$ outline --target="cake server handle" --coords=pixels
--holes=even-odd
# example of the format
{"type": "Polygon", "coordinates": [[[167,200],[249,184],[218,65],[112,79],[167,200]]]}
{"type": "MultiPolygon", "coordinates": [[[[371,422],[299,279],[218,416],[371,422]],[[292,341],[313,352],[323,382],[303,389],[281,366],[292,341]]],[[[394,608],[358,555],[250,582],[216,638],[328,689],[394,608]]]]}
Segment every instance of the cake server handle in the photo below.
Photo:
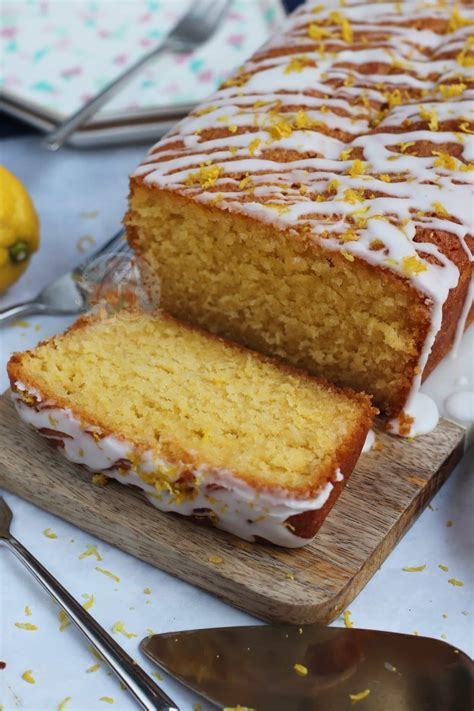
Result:
{"type": "Polygon", "coordinates": [[[1,538],[2,542],[11,550],[27,569],[46,590],[59,604],[70,619],[79,629],[94,647],[111,669],[123,683],[141,706],[148,711],[179,711],[178,707],[172,701],[143,670],[72,596],[19,541],[10,534],[1,538]]]}

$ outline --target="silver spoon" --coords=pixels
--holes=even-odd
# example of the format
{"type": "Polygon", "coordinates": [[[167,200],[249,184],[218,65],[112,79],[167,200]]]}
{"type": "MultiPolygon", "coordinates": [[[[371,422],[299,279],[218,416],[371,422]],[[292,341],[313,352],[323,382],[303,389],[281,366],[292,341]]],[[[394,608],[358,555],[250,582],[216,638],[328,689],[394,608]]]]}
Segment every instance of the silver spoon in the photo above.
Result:
{"type": "Polygon", "coordinates": [[[100,107],[116,94],[135,72],[151,60],[166,52],[175,52],[186,53],[194,51],[212,35],[223,17],[229,5],[229,0],[193,0],[191,8],[177,24],[161,45],[147,53],[107,86],[91,100],[68,118],[42,140],[41,145],[50,150],[55,151],[59,149],[73,132],[94,115],[100,107]]]}
{"type": "Polygon", "coordinates": [[[175,704],[95,620],[41,564],[18,540],[14,538],[9,529],[12,518],[12,512],[2,497],[0,497],[0,540],[11,550],[27,569],[46,590],[62,608],[69,618],[85,636],[116,675],[123,683],[141,706],[148,711],[180,711],[175,704]]]}

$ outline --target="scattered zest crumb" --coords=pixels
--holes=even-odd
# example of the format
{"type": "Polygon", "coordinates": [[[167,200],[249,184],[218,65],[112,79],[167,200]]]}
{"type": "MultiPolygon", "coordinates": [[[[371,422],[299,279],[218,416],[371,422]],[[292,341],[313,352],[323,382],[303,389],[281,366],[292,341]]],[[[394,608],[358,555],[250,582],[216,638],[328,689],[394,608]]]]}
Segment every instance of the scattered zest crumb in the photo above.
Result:
{"type": "Polygon", "coordinates": [[[156,671],[154,671],[153,673],[152,671],[152,676],[154,676],[157,680],[161,681],[162,679],[162,677],[160,673],[156,671]]]}
{"type": "Polygon", "coordinates": [[[445,640],[447,638],[445,633],[442,633],[440,636],[441,639],[445,640]]]}
{"type": "Polygon", "coordinates": [[[85,551],[77,557],[81,560],[87,557],[91,556],[95,556],[98,561],[102,561],[103,559],[99,552],[98,553],[97,546],[95,545],[88,545],[85,551]]]}
{"type": "Polygon", "coordinates": [[[353,703],[356,703],[365,699],[369,696],[371,690],[367,689],[365,690],[355,694],[349,694],[349,697],[353,703]]]}
{"type": "Polygon", "coordinates": [[[72,698],[71,696],[67,696],[62,702],[61,701],[58,707],[58,711],[64,711],[64,710],[66,706],[72,698]]]}
{"type": "Polygon", "coordinates": [[[129,632],[125,629],[124,622],[122,621],[117,621],[112,627],[112,632],[115,633],[120,633],[127,637],[128,638],[132,638],[137,637],[137,634],[129,632]]]}
{"type": "Polygon", "coordinates": [[[89,645],[88,649],[95,658],[101,662],[103,661],[102,657],[101,656],[95,648],[91,645],[89,645]]]}
{"type": "Polygon", "coordinates": [[[462,615],[467,616],[469,615],[469,612],[465,610],[461,612],[462,615]]]}
{"type": "Polygon", "coordinates": [[[25,615],[27,616],[31,616],[32,614],[30,607],[27,604],[24,609],[25,615]]]}
{"type": "Polygon", "coordinates": [[[39,628],[37,626],[31,623],[26,622],[24,623],[16,622],[15,625],[17,628],[29,631],[35,631],[39,628]]]}
{"type": "Polygon", "coordinates": [[[83,602],[83,607],[86,611],[87,610],[91,609],[93,605],[95,600],[94,595],[89,595],[87,600],[84,604],[83,602]]]}
{"type": "Polygon", "coordinates": [[[291,572],[287,571],[285,574],[286,578],[290,580],[294,580],[295,578],[294,574],[291,572]]]}
{"type": "Polygon", "coordinates": [[[448,614],[447,613],[443,613],[442,616],[445,620],[446,619],[448,618],[448,614]]]}
{"type": "Polygon", "coordinates": [[[92,483],[96,486],[104,487],[105,486],[109,483],[109,479],[106,475],[99,473],[97,473],[92,476],[92,483]]]}
{"type": "Polygon", "coordinates": [[[224,559],[222,557],[215,555],[209,555],[208,557],[208,561],[213,564],[218,565],[224,563],[224,559]]]}
{"type": "Polygon", "coordinates": [[[464,586],[464,582],[461,581],[454,578],[450,578],[447,582],[454,586],[460,586],[458,587],[464,586]]]}
{"type": "Polygon", "coordinates": [[[58,618],[60,622],[60,630],[62,633],[65,629],[70,623],[70,621],[66,614],[63,610],[60,610],[58,614],[58,618]]]}
{"type": "Polygon", "coordinates": [[[92,673],[100,669],[100,664],[98,663],[95,664],[86,669],[86,673],[92,673]]]}
{"type": "Polygon", "coordinates": [[[50,528],[48,527],[43,530],[43,535],[48,538],[51,539],[57,539],[58,537],[56,533],[52,532],[50,528]]]}
{"type": "Polygon", "coordinates": [[[152,591],[151,591],[150,587],[146,587],[143,592],[148,595],[151,594],[152,591]]]}
{"type": "Polygon", "coordinates": [[[114,703],[114,699],[111,697],[105,696],[103,696],[98,699],[101,701],[103,701],[107,703],[112,704],[114,703]]]}
{"type": "Polygon", "coordinates": [[[148,637],[150,637],[156,634],[154,630],[150,628],[146,628],[146,632],[148,637]]]}
{"type": "Polygon", "coordinates": [[[308,671],[307,667],[301,664],[297,663],[293,664],[293,668],[297,675],[302,677],[307,676],[308,672],[308,671]]]}
{"type": "Polygon", "coordinates": [[[413,633],[413,635],[418,636],[419,636],[420,632],[419,634],[419,631],[415,630],[413,633]]]}
{"type": "Polygon", "coordinates": [[[342,616],[343,618],[344,624],[346,628],[351,628],[353,627],[353,623],[351,619],[350,618],[352,613],[348,610],[347,610],[345,611],[344,611],[342,616]]]}
{"type": "Polygon", "coordinates": [[[407,566],[402,568],[403,571],[408,572],[421,572],[427,568],[426,564],[423,564],[425,565],[411,567],[407,566]]]}
{"type": "Polygon", "coordinates": [[[448,566],[447,566],[440,564],[439,563],[438,568],[445,572],[448,572],[449,569],[448,566]]]}
{"type": "Polygon", "coordinates": [[[453,526],[453,522],[452,520],[448,520],[446,523],[446,527],[450,528],[451,527],[453,526]]]}
{"type": "Polygon", "coordinates": [[[95,569],[96,570],[111,578],[117,582],[120,582],[120,578],[109,571],[98,566],[96,566],[95,569]]]}
{"type": "Polygon", "coordinates": [[[21,674],[23,680],[31,684],[35,684],[37,682],[36,681],[32,675],[32,671],[31,669],[23,672],[22,676],[21,674]]]}

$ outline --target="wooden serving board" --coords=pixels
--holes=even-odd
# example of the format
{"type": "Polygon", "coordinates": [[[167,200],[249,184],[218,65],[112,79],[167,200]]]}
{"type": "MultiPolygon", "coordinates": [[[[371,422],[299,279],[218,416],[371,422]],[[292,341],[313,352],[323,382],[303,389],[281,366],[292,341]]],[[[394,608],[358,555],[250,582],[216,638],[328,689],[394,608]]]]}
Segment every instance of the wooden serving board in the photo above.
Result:
{"type": "Polygon", "coordinates": [[[8,393],[0,397],[0,486],[67,520],[80,528],[137,557],[217,595],[229,603],[266,620],[296,623],[328,622],[337,616],[364,586],[445,480],[463,455],[464,428],[442,419],[435,431],[411,442],[377,432],[377,438],[384,446],[362,456],[346,487],[313,542],[304,548],[291,550],[269,545],[247,543],[219,530],[202,526],[181,517],[160,512],[146,502],[138,490],[112,482],[104,488],[90,484],[91,475],[77,465],[70,464],[42,438],[19,420],[8,393]],[[219,566],[208,561],[210,554],[224,559],[219,566]]]}

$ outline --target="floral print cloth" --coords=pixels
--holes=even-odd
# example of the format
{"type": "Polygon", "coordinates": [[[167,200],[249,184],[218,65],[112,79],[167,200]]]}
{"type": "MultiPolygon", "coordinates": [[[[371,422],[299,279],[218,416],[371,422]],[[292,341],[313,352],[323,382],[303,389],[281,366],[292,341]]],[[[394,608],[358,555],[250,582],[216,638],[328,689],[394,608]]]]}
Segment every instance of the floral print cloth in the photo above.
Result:
{"type": "MultiPolygon", "coordinates": [[[[0,89],[8,96],[33,110],[45,111],[58,120],[75,111],[141,56],[159,44],[195,0],[23,0],[1,2],[0,46],[3,62],[0,89]]],[[[280,0],[233,0],[226,16],[213,37],[192,55],[167,55],[148,65],[112,100],[99,113],[101,118],[120,115],[128,111],[180,103],[197,102],[216,89],[226,75],[244,61],[273,32],[284,16],[280,0]]]]}

